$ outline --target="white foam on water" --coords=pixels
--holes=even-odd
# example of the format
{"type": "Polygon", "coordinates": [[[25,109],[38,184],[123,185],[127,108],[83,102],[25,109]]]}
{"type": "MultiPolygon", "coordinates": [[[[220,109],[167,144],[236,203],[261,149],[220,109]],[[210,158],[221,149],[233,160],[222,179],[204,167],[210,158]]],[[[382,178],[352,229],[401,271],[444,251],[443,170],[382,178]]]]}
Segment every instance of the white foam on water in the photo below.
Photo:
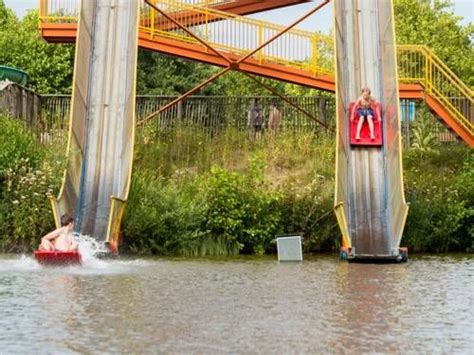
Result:
{"type": "Polygon", "coordinates": [[[137,259],[128,260],[120,259],[103,259],[97,256],[100,255],[105,255],[109,254],[109,250],[106,246],[104,242],[100,242],[88,235],[74,234],[74,239],[79,245],[79,249],[82,259],[82,266],[71,266],[70,271],[74,273],[86,274],[93,273],[106,274],[127,273],[145,266],[149,265],[148,261],[137,259]]]}
{"type": "Polygon", "coordinates": [[[150,260],[121,258],[117,259],[103,259],[97,256],[106,254],[109,252],[104,242],[100,242],[92,237],[86,235],[74,234],[74,239],[79,245],[79,249],[82,259],[82,265],[56,266],[44,266],[39,264],[35,259],[33,255],[6,255],[0,259],[0,272],[8,272],[15,271],[20,272],[39,271],[68,273],[77,274],[115,274],[135,272],[154,263],[150,260]]]}
{"type": "Polygon", "coordinates": [[[28,256],[23,254],[14,258],[9,258],[0,260],[0,272],[13,271],[11,270],[18,271],[28,271],[37,270],[41,268],[41,267],[32,256],[28,256]]]}

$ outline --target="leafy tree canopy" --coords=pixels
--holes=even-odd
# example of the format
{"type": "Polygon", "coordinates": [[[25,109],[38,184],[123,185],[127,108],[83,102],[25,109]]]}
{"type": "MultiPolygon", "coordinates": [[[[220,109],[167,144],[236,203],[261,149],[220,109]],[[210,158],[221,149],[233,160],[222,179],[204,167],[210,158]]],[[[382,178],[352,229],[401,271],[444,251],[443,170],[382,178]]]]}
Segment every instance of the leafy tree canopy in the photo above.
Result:
{"type": "Polygon", "coordinates": [[[56,44],[47,44],[38,34],[38,11],[30,11],[21,21],[17,19],[13,12],[9,9],[5,7],[3,0],[0,0],[0,65],[4,65],[14,67],[26,71],[29,75],[28,87],[39,93],[67,93],[71,91],[71,86],[73,67],[74,49],[74,45],[56,44]]]}
{"type": "Polygon", "coordinates": [[[471,23],[465,26],[460,23],[461,17],[454,15],[452,1],[448,0],[394,0],[394,4],[396,31],[397,42],[401,44],[420,44],[428,46],[454,72],[468,85],[474,85],[474,49],[473,45],[474,33],[474,25],[471,23]]]}

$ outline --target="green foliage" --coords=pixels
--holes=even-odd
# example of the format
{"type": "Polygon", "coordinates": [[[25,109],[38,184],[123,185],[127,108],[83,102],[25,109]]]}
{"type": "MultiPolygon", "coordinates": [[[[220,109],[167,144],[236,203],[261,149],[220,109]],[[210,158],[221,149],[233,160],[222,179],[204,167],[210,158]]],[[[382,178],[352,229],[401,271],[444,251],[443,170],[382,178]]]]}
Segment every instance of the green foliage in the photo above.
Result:
{"type": "Polygon", "coordinates": [[[140,94],[174,95],[186,92],[202,81],[214,71],[212,67],[194,62],[143,50],[139,50],[137,76],[137,92],[140,94]]]}
{"type": "Polygon", "coordinates": [[[134,253],[167,254],[199,255],[201,246],[205,233],[201,232],[202,219],[206,209],[206,205],[195,182],[189,181],[175,182],[171,180],[166,180],[143,171],[137,171],[133,176],[131,189],[124,221],[124,232],[125,248],[134,253]]]}
{"type": "Polygon", "coordinates": [[[333,212],[333,191],[332,178],[328,179],[321,175],[316,174],[315,179],[308,184],[305,184],[303,189],[300,185],[303,181],[298,181],[290,183],[283,188],[284,196],[280,205],[282,217],[280,227],[280,232],[285,234],[298,233],[303,233],[303,246],[305,252],[324,252],[336,250],[340,234],[335,216],[333,212]]]}
{"type": "Polygon", "coordinates": [[[421,156],[425,153],[430,152],[434,152],[439,145],[439,143],[435,134],[435,121],[432,115],[424,108],[418,113],[413,125],[412,130],[412,148],[420,154],[421,156]]]}
{"type": "Polygon", "coordinates": [[[261,159],[256,158],[251,161],[248,175],[240,175],[215,167],[211,171],[207,182],[208,208],[206,219],[206,228],[214,238],[221,236],[225,238],[231,246],[238,246],[242,248],[242,252],[247,253],[263,254],[269,248],[278,226],[280,218],[280,212],[278,208],[279,194],[265,188],[263,177],[263,168],[261,159]]]}
{"type": "Polygon", "coordinates": [[[29,76],[28,87],[39,93],[49,94],[60,93],[67,93],[71,92],[74,53],[74,46],[62,44],[48,44],[38,36],[38,11],[30,11],[21,21],[17,19],[11,11],[5,8],[2,0],[0,0],[0,12],[2,15],[2,24],[0,27],[0,64],[15,67],[23,70],[27,72],[29,76]]]}
{"type": "Polygon", "coordinates": [[[0,165],[1,169],[0,180],[0,251],[17,252],[30,251],[38,244],[39,238],[53,227],[52,213],[46,195],[56,191],[59,185],[63,170],[64,162],[56,157],[56,152],[37,145],[34,136],[24,128],[21,122],[0,116],[0,165]]]}
{"type": "Polygon", "coordinates": [[[405,237],[402,243],[415,252],[439,252],[472,250],[474,238],[472,223],[474,219],[474,184],[471,179],[474,174],[472,163],[474,155],[469,149],[461,146],[434,149],[422,155],[415,149],[408,150],[405,155],[406,198],[411,203],[406,227],[404,233],[405,237]]]}
{"type": "Polygon", "coordinates": [[[452,1],[446,0],[423,1],[417,0],[394,0],[394,6],[397,43],[404,44],[421,44],[426,45],[433,50],[439,58],[464,81],[469,85],[474,85],[474,48],[472,44],[472,39],[474,35],[474,25],[470,24],[466,26],[460,24],[460,17],[454,15],[452,9],[452,1]]]}
{"type": "Polygon", "coordinates": [[[10,168],[6,170],[1,206],[2,208],[2,221],[0,229],[0,250],[11,252],[22,252],[32,250],[37,246],[42,235],[54,228],[50,205],[47,199],[47,195],[53,194],[53,189],[59,185],[59,176],[58,171],[50,164],[46,163],[39,169],[33,169],[30,165],[28,160],[20,160],[14,168],[10,168]]]}
{"type": "Polygon", "coordinates": [[[36,144],[35,138],[33,134],[25,129],[21,122],[0,115],[0,184],[3,179],[5,171],[18,165],[21,160],[27,160],[33,168],[37,166],[38,162],[41,158],[41,154],[36,144]]]}
{"type": "MultiPolygon", "coordinates": [[[[137,142],[137,154],[131,189],[123,225],[125,246],[121,249],[130,253],[198,256],[246,253],[261,254],[275,251],[274,238],[276,234],[304,232],[304,252],[337,251],[340,235],[333,212],[334,149],[332,136],[308,134],[296,135],[281,133],[275,137],[264,135],[260,141],[249,144],[243,132],[222,132],[215,136],[198,135],[194,129],[179,128],[177,132],[157,141],[154,131],[140,130],[137,142]]],[[[404,152],[406,195],[411,206],[402,244],[417,252],[438,252],[474,250],[474,155],[470,149],[460,145],[435,147],[421,155],[415,147],[404,152]]],[[[57,192],[63,172],[64,161],[58,157],[57,152],[43,147],[19,148],[23,153],[0,163],[5,166],[0,198],[0,251],[28,251],[37,246],[39,238],[54,226],[46,194],[57,192]]],[[[3,139],[13,146],[29,134],[16,122],[2,118],[2,128],[11,125],[16,128],[3,139]]],[[[24,146],[34,145],[32,135],[24,146]]]]}

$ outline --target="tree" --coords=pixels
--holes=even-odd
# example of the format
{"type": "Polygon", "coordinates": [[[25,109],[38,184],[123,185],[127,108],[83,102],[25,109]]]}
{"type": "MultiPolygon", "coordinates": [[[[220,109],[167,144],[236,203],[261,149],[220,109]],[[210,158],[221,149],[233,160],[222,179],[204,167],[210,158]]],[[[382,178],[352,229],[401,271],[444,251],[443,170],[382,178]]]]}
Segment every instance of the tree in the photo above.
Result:
{"type": "MultiPolygon", "coordinates": [[[[142,94],[169,95],[176,95],[184,93],[203,81],[217,71],[215,67],[183,59],[143,50],[139,50],[137,74],[137,93],[142,94]]],[[[201,90],[201,94],[215,94],[212,83],[201,90]]]]}
{"type": "Polygon", "coordinates": [[[0,0],[0,64],[17,68],[26,71],[29,75],[28,87],[39,93],[49,94],[56,93],[69,93],[71,89],[74,53],[74,46],[65,44],[49,44],[40,38],[37,28],[38,24],[38,11],[30,11],[21,21],[16,18],[12,11],[6,8],[2,0],[0,0]]]}
{"type": "Polygon", "coordinates": [[[398,44],[420,44],[428,46],[438,56],[446,63],[448,67],[462,79],[468,85],[474,85],[474,49],[473,45],[474,33],[474,26],[471,22],[467,27],[460,24],[461,17],[454,15],[452,1],[448,0],[434,0],[430,1],[410,0],[394,0],[396,35],[398,44]]]}

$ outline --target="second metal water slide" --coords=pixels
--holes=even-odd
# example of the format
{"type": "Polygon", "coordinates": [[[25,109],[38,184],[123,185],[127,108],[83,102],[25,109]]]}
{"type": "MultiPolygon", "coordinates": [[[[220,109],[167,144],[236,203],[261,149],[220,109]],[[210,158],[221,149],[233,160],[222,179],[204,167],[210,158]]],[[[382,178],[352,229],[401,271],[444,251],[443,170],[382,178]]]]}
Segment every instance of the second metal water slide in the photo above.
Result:
{"type": "Polygon", "coordinates": [[[92,236],[97,240],[107,242],[112,250],[116,250],[125,201],[128,196],[132,167],[135,120],[135,93],[138,31],[139,1],[119,0],[90,0],[81,2],[75,58],[72,100],[72,108],[68,146],[68,163],[59,197],[51,200],[56,224],[59,225],[59,219],[62,214],[69,213],[75,217],[75,231],[92,236]]]}
{"type": "Polygon", "coordinates": [[[335,201],[335,210],[343,236],[343,246],[349,251],[349,258],[360,259],[401,259],[399,248],[408,209],[404,196],[401,154],[401,144],[398,91],[393,9],[391,0],[335,0],[335,29],[337,68],[336,74],[337,132],[336,184],[335,201]],[[383,147],[351,146],[349,142],[349,104],[360,96],[360,89],[364,86],[370,87],[374,98],[382,104],[383,147]]]}

